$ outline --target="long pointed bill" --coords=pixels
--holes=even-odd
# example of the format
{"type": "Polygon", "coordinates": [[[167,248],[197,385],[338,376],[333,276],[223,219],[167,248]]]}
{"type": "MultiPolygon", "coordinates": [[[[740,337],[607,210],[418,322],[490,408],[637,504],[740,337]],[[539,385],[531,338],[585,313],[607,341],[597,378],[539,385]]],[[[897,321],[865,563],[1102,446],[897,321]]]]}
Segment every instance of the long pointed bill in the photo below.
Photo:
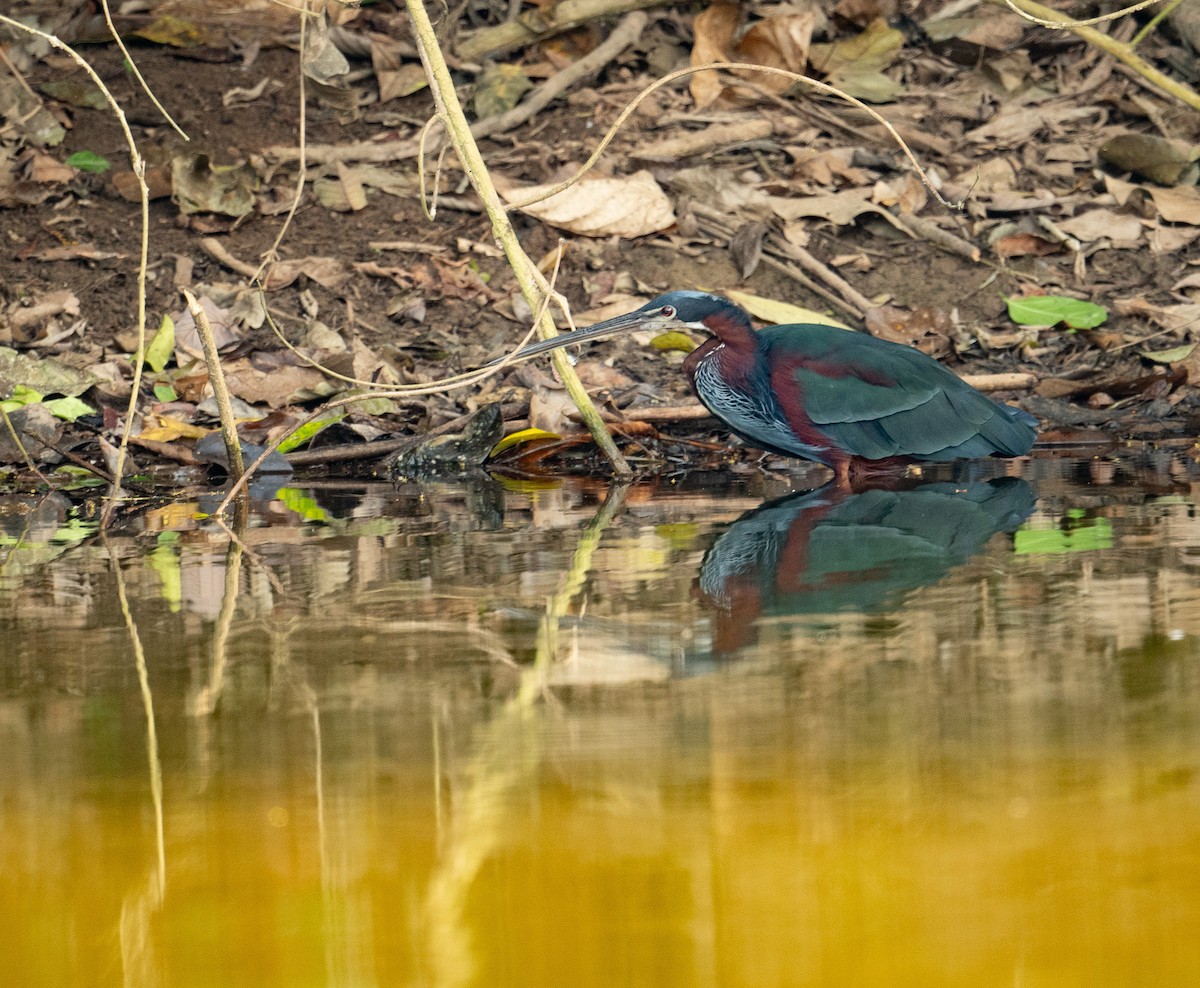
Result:
{"type": "Polygon", "coordinates": [[[652,310],[640,310],[610,319],[579,330],[529,344],[508,357],[497,358],[484,366],[493,367],[503,363],[516,363],[560,348],[598,340],[639,328],[656,328],[679,325],[672,306],[663,306],[652,310]]]}

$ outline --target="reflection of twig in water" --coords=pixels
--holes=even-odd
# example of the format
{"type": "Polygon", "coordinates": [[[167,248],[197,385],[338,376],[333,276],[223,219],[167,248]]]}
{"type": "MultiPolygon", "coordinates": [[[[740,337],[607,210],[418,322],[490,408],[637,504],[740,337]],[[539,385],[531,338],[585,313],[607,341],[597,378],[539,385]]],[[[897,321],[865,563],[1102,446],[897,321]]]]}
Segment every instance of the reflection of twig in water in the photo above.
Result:
{"type": "Polygon", "coordinates": [[[212,661],[209,682],[198,690],[192,699],[191,712],[194,716],[205,717],[214,713],[222,691],[224,675],[227,659],[227,644],[236,608],[240,581],[241,562],[243,551],[240,541],[232,540],[227,545],[225,575],[221,608],[214,631],[212,647],[212,661]]]}
{"type": "Polygon", "coordinates": [[[533,668],[523,677],[517,700],[522,703],[529,703],[533,697],[523,695],[529,690],[540,692],[544,685],[544,675],[557,656],[558,634],[561,619],[566,616],[573,600],[583,587],[591,568],[592,558],[604,532],[624,503],[628,490],[628,484],[615,484],[609,491],[603,504],[580,537],[562,587],[548,602],[546,613],[539,627],[536,660],[533,668]]]}
{"type": "Polygon", "coordinates": [[[157,982],[149,929],[150,916],[161,906],[165,892],[165,849],[162,774],[159,756],[153,701],[144,651],[130,607],[119,559],[108,539],[102,535],[112,564],[119,604],[131,641],[147,725],[147,748],[151,793],[154,811],[156,856],[144,889],[137,893],[129,893],[123,902],[119,924],[119,935],[125,984],[129,985],[148,986],[157,982]]]}
{"type": "Polygon", "coordinates": [[[466,766],[464,794],[453,802],[453,815],[446,844],[448,848],[432,878],[426,900],[427,942],[434,983],[447,987],[468,984],[475,974],[471,938],[464,918],[468,894],[479,871],[512,828],[506,826],[514,794],[528,788],[540,765],[542,720],[536,700],[543,695],[546,673],[556,656],[559,623],[584,584],[603,533],[624,503],[628,487],[622,484],[611,487],[606,500],[581,536],[560,591],[550,599],[538,632],[537,653],[533,666],[524,671],[516,694],[483,729],[475,744],[476,753],[466,766]]]}

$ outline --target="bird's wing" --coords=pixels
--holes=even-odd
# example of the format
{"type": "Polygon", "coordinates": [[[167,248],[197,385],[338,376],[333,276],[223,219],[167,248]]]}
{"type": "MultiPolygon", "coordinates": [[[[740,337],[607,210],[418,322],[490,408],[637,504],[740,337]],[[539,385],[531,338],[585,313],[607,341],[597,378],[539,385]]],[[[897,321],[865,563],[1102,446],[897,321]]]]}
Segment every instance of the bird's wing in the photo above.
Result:
{"type": "Polygon", "coordinates": [[[902,345],[881,347],[876,340],[863,347],[855,339],[837,338],[834,349],[791,354],[789,370],[800,392],[804,413],[816,428],[848,453],[872,460],[899,455],[938,459],[985,456],[999,452],[1014,456],[1027,451],[1033,439],[1033,429],[926,356],[902,345]]]}

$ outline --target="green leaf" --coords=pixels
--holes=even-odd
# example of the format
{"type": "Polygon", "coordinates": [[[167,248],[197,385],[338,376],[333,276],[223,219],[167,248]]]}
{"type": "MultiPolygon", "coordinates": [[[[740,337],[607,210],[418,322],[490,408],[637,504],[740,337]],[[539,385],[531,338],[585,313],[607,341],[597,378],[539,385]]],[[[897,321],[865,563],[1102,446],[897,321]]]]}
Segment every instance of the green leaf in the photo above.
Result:
{"type": "Polygon", "coordinates": [[[347,413],[342,411],[337,411],[306,424],[285,439],[278,448],[278,453],[285,454],[305,444],[326,428],[345,418],[347,413]]]}
{"type": "Polygon", "coordinates": [[[66,164],[77,170],[95,174],[102,174],[112,167],[107,159],[91,151],[84,150],[70,155],[66,160],[66,164]]]}
{"type": "Polygon", "coordinates": [[[24,406],[41,402],[43,395],[27,385],[18,384],[14,386],[12,394],[6,399],[0,402],[0,408],[7,412],[13,412],[24,406]]]}
{"type": "Polygon", "coordinates": [[[1103,307],[1089,302],[1061,296],[1031,296],[1022,298],[1007,298],[1006,302],[1010,318],[1019,325],[1053,326],[1062,323],[1074,329],[1091,329],[1102,325],[1107,319],[1107,312],[1103,307]]]}
{"type": "Polygon", "coordinates": [[[169,360],[173,357],[175,346],[175,334],[173,321],[169,315],[164,315],[159,328],[147,348],[145,356],[146,362],[156,373],[161,373],[169,360]]]}
{"type": "Polygon", "coordinates": [[[56,417],[69,422],[74,422],[81,416],[95,413],[95,409],[74,396],[48,400],[43,402],[44,406],[56,417]]]}
{"type": "Polygon", "coordinates": [[[154,386],[153,392],[157,400],[164,403],[178,401],[178,394],[174,388],[168,384],[159,384],[154,386]]]}

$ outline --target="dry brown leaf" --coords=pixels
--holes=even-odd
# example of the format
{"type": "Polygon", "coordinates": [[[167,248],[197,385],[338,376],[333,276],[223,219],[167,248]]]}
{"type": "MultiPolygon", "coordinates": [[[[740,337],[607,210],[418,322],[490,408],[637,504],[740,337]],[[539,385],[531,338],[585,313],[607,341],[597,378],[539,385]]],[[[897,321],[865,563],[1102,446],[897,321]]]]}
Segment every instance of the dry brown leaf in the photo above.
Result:
{"type": "Polygon", "coordinates": [[[669,179],[672,189],[680,195],[696,200],[708,207],[739,218],[772,219],[775,213],[772,197],[752,185],[740,181],[730,170],[703,165],[676,171],[669,179]]]}
{"type": "MultiPolygon", "coordinates": [[[[732,3],[717,2],[696,16],[693,26],[694,36],[691,65],[701,65],[716,62],[746,62],[801,73],[807,65],[809,47],[816,16],[815,11],[775,14],[753,24],[735,46],[733,40],[741,21],[739,8],[732,3]]],[[[716,71],[709,70],[695,74],[689,84],[698,108],[704,109],[720,100],[750,102],[760,98],[754,90],[736,86],[725,87],[716,71]]],[[[772,73],[760,73],[749,70],[737,70],[734,74],[770,93],[783,94],[794,84],[792,79],[772,73]]]]}
{"type": "Polygon", "coordinates": [[[1194,332],[1200,330],[1200,303],[1187,303],[1176,305],[1163,306],[1152,303],[1143,298],[1113,300],[1113,307],[1118,314],[1145,317],[1174,332],[1194,332]]]}
{"type": "Polygon", "coordinates": [[[230,392],[253,405],[264,403],[276,408],[293,403],[327,397],[337,392],[340,388],[319,371],[309,366],[285,365],[271,368],[269,372],[256,369],[247,358],[240,358],[228,363],[225,367],[226,382],[230,392]]]}
{"type": "Polygon", "coordinates": [[[862,186],[870,184],[874,176],[865,169],[853,165],[855,150],[849,147],[832,149],[821,151],[808,147],[792,147],[785,149],[795,162],[793,176],[807,179],[822,185],[835,185],[840,180],[849,185],[862,186]]]}
{"type": "Polygon", "coordinates": [[[69,260],[100,260],[124,257],[125,255],[109,251],[103,251],[90,244],[75,244],[47,248],[27,255],[29,258],[49,262],[53,262],[69,260]]]}
{"type": "Polygon", "coordinates": [[[1009,146],[1027,141],[1042,130],[1061,124],[1090,117],[1100,117],[1105,111],[1098,107],[1048,104],[1041,106],[1013,105],[1003,107],[991,120],[966,134],[967,139],[976,143],[1009,146]]]}
{"type": "Polygon", "coordinates": [[[73,181],[75,177],[75,170],[48,154],[35,151],[25,167],[25,177],[32,182],[53,184],[73,181]]]}
{"type": "MultiPolygon", "coordinates": [[[[664,230],[676,222],[670,200],[649,171],[640,171],[626,177],[584,178],[576,184],[544,201],[516,207],[519,211],[557,228],[581,235],[597,237],[615,236],[633,238],[664,230]]],[[[519,187],[497,175],[496,187],[507,201],[517,203],[547,190],[552,186],[519,187]]]]}
{"type": "Polygon", "coordinates": [[[858,216],[866,212],[882,212],[881,208],[871,200],[873,189],[867,188],[847,190],[824,195],[790,199],[771,197],[770,204],[773,211],[782,219],[790,221],[805,217],[821,217],[839,225],[849,225],[858,216]]]}
{"type": "Polygon", "coordinates": [[[893,342],[914,346],[931,356],[942,356],[950,352],[952,324],[949,314],[942,309],[931,307],[921,307],[909,312],[893,306],[885,305],[869,311],[864,315],[864,323],[872,336],[893,342]]]}
{"type": "Polygon", "coordinates": [[[839,0],[832,12],[842,19],[862,27],[878,19],[889,20],[895,15],[897,7],[897,0],[839,0]]]}
{"type": "Polygon", "coordinates": [[[1193,186],[1171,188],[1148,187],[1146,191],[1152,199],[1160,217],[1167,222],[1188,224],[1194,226],[1200,226],[1200,190],[1193,186]]]}
{"type": "Polygon", "coordinates": [[[1060,244],[1049,241],[1032,233],[1022,232],[1004,236],[997,239],[992,246],[998,256],[1003,259],[1022,256],[1041,256],[1055,253],[1061,248],[1060,244]]]}
{"type": "Polygon", "coordinates": [[[536,388],[531,392],[529,420],[531,427],[558,434],[568,433],[578,431],[577,427],[570,418],[570,414],[575,410],[574,402],[565,390],[549,390],[536,388]]]}
{"type": "MultiPolygon", "coordinates": [[[[768,17],[752,26],[738,44],[734,55],[736,60],[802,73],[807,65],[809,47],[816,16],[813,11],[794,14],[778,14],[768,17]]],[[[793,79],[775,74],[738,71],[738,75],[767,92],[781,94],[786,92],[795,84],[793,79]]],[[[755,93],[744,93],[744,98],[755,99],[755,93]]],[[[739,88],[738,96],[743,96],[739,88]]]]}
{"type": "MultiPolygon", "coordinates": [[[[181,312],[173,314],[175,329],[175,358],[177,366],[183,367],[192,359],[203,358],[203,348],[194,320],[189,309],[185,308],[181,312]]],[[[209,296],[204,296],[199,299],[199,303],[209,320],[218,352],[240,342],[240,337],[236,330],[229,311],[220,307],[209,296]]]]}
{"type": "Polygon", "coordinates": [[[1158,226],[1150,231],[1147,239],[1152,253],[1157,254],[1173,254],[1188,246],[1200,237],[1200,229],[1195,229],[1183,227],[1164,227],[1158,226]]]}
{"type": "Polygon", "coordinates": [[[1056,224],[1059,229],[1083,242],[1090,242],[1107,238],[1118,244],[1132,246],[1140,241],[1143,230],[1142,222],[1138,217],[1128,213],[1119,213],[1105,209],[1093,209],[1056,224]]]}
{"type": "Polygon", "coordinates": [[[335,290],[351,276],[352,272],[345,261],[338,258],[311,256],[304,258],[278,262],[271,267],[265,280],[264,286],[267,291],[274,291],[290,285],[302,274],[328,289],[335,290]]]}
{"type": "MultiPolygon", "coordinates": [[[[692,66],[731,61],[726,53],[731,47],[734,34],[740,22],[739,9],[734,3],[716,2],[695,17],[693,24],[694,41],[691,56],[692,66]]],[[[723,94],[725,87],[716,71],[708,70],[694,74],[688,84],[698,109],[703,109],[715,103],[723,94]]]]}

